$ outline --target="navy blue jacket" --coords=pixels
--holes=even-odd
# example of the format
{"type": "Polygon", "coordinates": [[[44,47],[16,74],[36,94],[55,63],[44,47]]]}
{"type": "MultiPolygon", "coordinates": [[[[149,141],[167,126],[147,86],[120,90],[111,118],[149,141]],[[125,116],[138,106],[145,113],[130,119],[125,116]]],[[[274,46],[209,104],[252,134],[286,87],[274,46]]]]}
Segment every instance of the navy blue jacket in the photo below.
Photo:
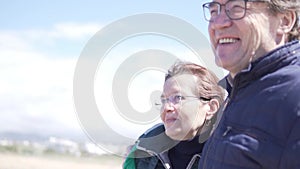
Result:
{"type": "Polygon", "coordinates": [[[231,90],[227,104],[223,110],[223,114],[220,123],[212,136],[206,143],[198,169],[300,169],[300,45],[298,41],[293,41],[271,52],[265,56],[260,58],[249,65],[248,69],[237,74],[233,81],[232,88],[227,86],[227,90],[231,90]]]}

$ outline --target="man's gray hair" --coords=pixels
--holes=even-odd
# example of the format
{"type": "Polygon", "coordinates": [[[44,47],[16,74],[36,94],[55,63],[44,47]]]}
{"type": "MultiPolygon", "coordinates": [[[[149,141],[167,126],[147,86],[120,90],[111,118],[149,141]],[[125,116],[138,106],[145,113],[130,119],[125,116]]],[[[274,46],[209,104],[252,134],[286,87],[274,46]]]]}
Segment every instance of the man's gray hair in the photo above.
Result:
{"type": "Polygon", "coordinates": [[[287,41],[289,42],[295,40],[300,40],[300,19],[299,21],[300,15],[300,0],[269,0],[269,4],[271,9],[275,12],[283,12],[288,10],[289,11],[295,11],[296,13],[296,20],[295,24],[292,29],[288,34],[288,38],[287,41]]]}

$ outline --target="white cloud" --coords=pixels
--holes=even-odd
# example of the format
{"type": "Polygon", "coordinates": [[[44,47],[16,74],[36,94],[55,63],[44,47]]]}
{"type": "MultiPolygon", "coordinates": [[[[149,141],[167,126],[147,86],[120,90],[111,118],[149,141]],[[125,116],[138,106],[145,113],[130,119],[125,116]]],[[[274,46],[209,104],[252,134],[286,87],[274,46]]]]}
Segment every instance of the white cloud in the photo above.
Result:
{"type": "MultiPolygon", "coordinates": [[[[46,50],[38,48],[36,44],[44,44],[44,47],[47,47],[47,42],[53,42],[68,41],[63,43],[64,46],[71,48],[67,42],[76,40],[81,41],[88,39],[99,29],[99,25],[95,24],[81,24],[69,23],[55,25],[52,29],[44,30],[0,30],[0,82],[1,86],[0,91],[0,110],[1,114],[0,123],[0,131],[12,131],[35,132],[41,130],[45,133],[50,133],[73,130],[79,130],[79,126],[73,106],[72,81],[77,57],[66,57],[62,54],[53,56],[46,50]]],[[[58,54],[60,51],[56,51],[58,54]]]]}
{"type": "Polygon", "coordinates": [[[100,30],[101,26],[97,24],[85,24],[69,23],[65,23],[63,24],[59,24],[55,25],[54,30],[54,31],[50,33],[55,37],[68,38],[72,39],[83,38],[87,36],[90,36],[94,34],[98,31],[100,30]]]}
{"type": "Polygon", "coordinates": [[[1,53],[4,57],[8,53],[15,52],[19,52],[23,53],[30,52],[30,54],[35,53],[39,54],[48,55],[46,51],[41,51],[37,53],[38,50],[41,50],[41,46],[44,46],[44,50],[48,48],[52,49],[53,46],[58,45],[64,46],[65,48],[69,48],[74,47],[70,44],[79,43],[82,45],[98,31],[101,29],[101,25],[93,23],[86,24],[74,23],[59,23],[50,28],[44,29],[39,29],[17,30],[0,30],[0,47],[1,53]]]}
{"type": "MultiPolygon", "coordinates": [[[[0,70],[1,78],[0,83],[4,85],[1,92],[1,100],[9,99],[10,103],[9,107],[6,105],[1,105],[4,107],[8,107],[4,113],[18,115],[12,119],[1,119],[5,121],[0,124],[10,126],[10,120],[15,120],[19,117],[22,122],[15,125],[18,126],[25,130],[32,130],[36,128],[45,128],[49,130],[59,124],[61,127],[78,128],[77,125],[72,102],[72,77],[75,63],[73,59],[62,59],[53,61],[47,57],[42,56],[38,58],[19,55],[22,57],[26,57],[27,59],[21,59],[15,58],[15,67],[7,67],[4,71],[0,70]],[[27,128],[21,123],[27,123],[24,118],[24,116],[31,117],[31,119],[42,120],[40,121],[34,121],[28,123],[34,123],[37,126],[32,126],[32,128],[27,128]],[[51,122],[56,120],[57,124],[50,124],[44,122],[51,122]]],[[[7,102],[2,102],[1,104],[7,104],[7,102]]]]}

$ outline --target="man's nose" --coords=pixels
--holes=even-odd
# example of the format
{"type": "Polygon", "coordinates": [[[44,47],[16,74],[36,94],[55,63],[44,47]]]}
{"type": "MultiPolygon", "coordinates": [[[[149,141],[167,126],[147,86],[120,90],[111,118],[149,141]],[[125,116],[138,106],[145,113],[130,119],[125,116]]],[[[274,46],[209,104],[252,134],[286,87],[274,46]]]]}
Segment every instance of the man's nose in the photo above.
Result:
{"type": "Polygon", "coordinates": [[[217,15],[211,23],[210,21],[210,24],[211,28],[215,29],[219,29],[223,28],[228,27],[232,24],[232,21],[227,15],[224,8],[222,8],[218,16],[217,15]]]}

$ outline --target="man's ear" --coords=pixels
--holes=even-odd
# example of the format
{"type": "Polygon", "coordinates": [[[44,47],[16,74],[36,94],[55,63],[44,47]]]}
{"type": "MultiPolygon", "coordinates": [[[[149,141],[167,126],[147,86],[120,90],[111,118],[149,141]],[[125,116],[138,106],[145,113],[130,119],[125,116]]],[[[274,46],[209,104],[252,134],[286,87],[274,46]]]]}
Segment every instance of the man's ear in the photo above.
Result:
{"type": "Polygon", "coordinates": [[[282,13],[280,13],[278,14],[281,20],[278,30],[278,33],[282,35],[286,34],[291,31],[295,23],[297,18],[296,15],[297,15],[295,11],[286,11],[282,13]]]}
{"type": "Polygon", "coordinates": [[[206,113],[206,120],[211,120],[212,118],[218,110],[220,106],[219,101],[218,103],[217,99],[212,99],[208,102],[209,108],[209,109],[206,113]]]}

